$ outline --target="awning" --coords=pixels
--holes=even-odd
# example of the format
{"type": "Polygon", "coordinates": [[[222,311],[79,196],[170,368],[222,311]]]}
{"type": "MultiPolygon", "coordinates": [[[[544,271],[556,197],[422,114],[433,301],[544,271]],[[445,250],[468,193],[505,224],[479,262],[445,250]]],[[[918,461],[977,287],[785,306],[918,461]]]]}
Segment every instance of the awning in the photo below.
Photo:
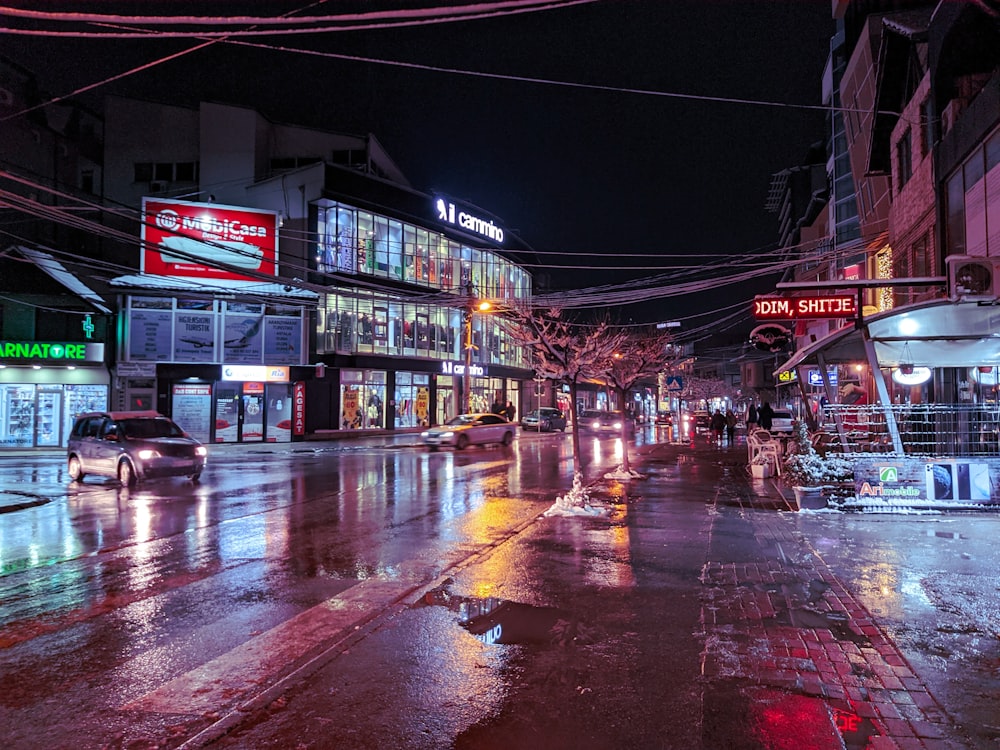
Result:
{"type": "Polygon", "coordinates": [[[817,364],[820,354],[828,365],[865,362],[865,333],[873,344],[880,367],[897,367],[901,362],[933,368],[944,367],[1000,366],[1000,305],[992,302],[954,302],[947,300],[936,300],[897,308],[864,319],[865,329],[858,329],[852,325],[837,330],[796,353],[776,370],[775,374],[786,372],[804,364],[817,364]]]}

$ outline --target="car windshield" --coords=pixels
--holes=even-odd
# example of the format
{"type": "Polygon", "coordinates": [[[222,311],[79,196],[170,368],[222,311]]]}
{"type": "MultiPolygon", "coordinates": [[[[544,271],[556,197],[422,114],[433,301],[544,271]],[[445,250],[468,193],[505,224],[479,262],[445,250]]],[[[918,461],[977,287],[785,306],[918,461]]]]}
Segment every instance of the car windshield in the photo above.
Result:
{"type": "Polygon", "coordinates": [[[181,437],[185,434],[177,425],[166,419],[125,419],[120,423],[122,431],[127,438],[149,438],[172,437],[181,437]]]}

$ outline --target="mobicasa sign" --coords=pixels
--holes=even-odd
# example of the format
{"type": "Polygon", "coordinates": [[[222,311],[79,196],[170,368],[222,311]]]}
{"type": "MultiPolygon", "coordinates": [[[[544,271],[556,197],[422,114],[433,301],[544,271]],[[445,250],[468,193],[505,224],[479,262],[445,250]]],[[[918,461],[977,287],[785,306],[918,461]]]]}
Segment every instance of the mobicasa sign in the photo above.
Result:
{"type": "Polygon", "coordinates": [[[757,320],[765,321],[772,320],[817,319],[826,318],[844,318],[855,317],[857,313],[856,298],[852,295],[827,295],[790,298],[778,297],[757,297],[754,301],[754,315],[757,320]]]}
{"type": "Polygon", "coordinates": [[[144,198],[143,206],[141,269],[145,274],[165,276],[234,281],[260,281],[241,272],[253,272],[275,277],[277,270],[277,214],[269,211],[210,203],[192,203],[181,201],[144,198]]]}

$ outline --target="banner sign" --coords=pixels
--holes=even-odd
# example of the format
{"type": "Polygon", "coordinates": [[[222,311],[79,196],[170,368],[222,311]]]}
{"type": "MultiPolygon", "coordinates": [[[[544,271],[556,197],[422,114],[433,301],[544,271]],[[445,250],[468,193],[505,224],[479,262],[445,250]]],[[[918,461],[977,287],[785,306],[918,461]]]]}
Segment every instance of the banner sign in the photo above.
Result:
{"type": "Polygon", "coordinates": [[[757,297],[754,301],[754,315],[757,320],[782,320],[839,318],[856,317],[857,311],[855,295],[826,295],[793,298],[777,297],[757,297]]]}
{"type": "Polygon", "coordinates": [[[260,281],[239,271],[251,271],[271,276],[277,275],[277,213],[268,211],[217,204],[143,198],[141,271],[146,275],[236,281],[260,281]]]}

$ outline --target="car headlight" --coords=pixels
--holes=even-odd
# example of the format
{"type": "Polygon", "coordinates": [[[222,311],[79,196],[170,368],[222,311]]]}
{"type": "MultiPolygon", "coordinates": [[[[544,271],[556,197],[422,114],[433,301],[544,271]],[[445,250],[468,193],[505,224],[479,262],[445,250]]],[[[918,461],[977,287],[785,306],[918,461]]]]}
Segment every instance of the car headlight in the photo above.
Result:
{"type": "Polygon", "coordinates": [[[421,438],[424,439],[428,438],[430,434],[430,432],[429,431],[425,431],[421,433],[421,438]]]}
{"type": "Polygon", "coordinates": [[[207,456],[207,448],[203,446],[197,446],[195,450],[195,454],[200,457],[204,457],[207,456]]]}
{"type": "Polygon", "coordinates": [[[599,429],[601,425],[600,421],[594,421],[592,424],[592,429],[599,429]]]}
{"type": "Polygon", "coordinates": [[[622,424],[621,422],[617,422],[613,424],[613,428],[619,430],[622,428],[622,424]]]}
{"type": "Polygon", "coordinates": [[[137,452],[138,458],[144,461],[160,457],[160,453],[153,449],[144,449],[137,452]]]}

